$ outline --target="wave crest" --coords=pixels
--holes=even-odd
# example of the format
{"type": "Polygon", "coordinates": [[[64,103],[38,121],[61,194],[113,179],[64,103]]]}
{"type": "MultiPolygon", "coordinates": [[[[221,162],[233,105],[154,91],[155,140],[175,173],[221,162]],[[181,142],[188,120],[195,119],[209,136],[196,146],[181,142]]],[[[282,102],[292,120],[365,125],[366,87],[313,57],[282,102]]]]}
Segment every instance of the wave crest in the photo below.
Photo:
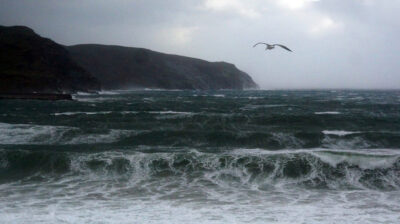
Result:
{"type": "Polygon", "coordinates": [[[73,174],[82,177],[100,179],[118,178],[130,182],[144,181],[149,182],[156,180],[179,178],[183,178],[190,183],[201,183],[224,187],[254,188],[261,189],[276,187],[302,186],[320,188],[338,189],[345,188],[361,188],[391,190],[400,189],[400,154],[394,153],[356,153],[349,151],[321,150],[274,151],[258,150],[236,150],[232,152],[218,153],[206,153],[193,150],[189,152],[162,153],[122,152],[80,153],[62,153],[43,151],[39,152],[15,150],[4,150],[0,152],[0,171],[3,182],[10,175],[25,177],[40,174],[50,176],[54,173],[73,174]]]}

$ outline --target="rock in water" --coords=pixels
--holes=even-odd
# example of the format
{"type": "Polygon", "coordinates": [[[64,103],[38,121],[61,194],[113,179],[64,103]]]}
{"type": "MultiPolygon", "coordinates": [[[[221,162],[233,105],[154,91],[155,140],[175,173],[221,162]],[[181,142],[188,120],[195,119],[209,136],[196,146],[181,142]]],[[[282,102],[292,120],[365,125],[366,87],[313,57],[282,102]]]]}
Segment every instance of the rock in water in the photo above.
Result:
{"type": "Polygon", "coordinates": [[[72,60],[67,50],[62,46],[49,39],[44,38],[38,35],[30,28],[21,26],[8,27],[0,26],[0,93],[31,93],[35,92],[44,93],[53,93],[83,91],[94,91],[100,89],[100,85],[97,79],[72,60]]]}
{"type": "Polygon", "coordinates": [[[227,89],[238,89],[257,88],[257,84],[252,79],[249,75],[239,70],[232,64],[224,62],[210,62],[198,59],[180,56],[161,53],[145,49],[116,46],[111,46],[88,44],[90,45],[79,45],[67,47],[71,55],[76,62],[99,79],[105,89],[153,88],[172,89],[195,89],[204,90],[227,89]]]}

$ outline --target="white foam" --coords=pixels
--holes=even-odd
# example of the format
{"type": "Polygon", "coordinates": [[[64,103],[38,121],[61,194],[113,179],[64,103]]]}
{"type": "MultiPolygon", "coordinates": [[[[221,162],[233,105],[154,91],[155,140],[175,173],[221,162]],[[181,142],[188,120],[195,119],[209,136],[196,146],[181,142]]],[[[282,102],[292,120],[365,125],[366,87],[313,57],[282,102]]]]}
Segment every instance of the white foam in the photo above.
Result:
{"type": "Polygon", "coordinates": [[[224,98],[226,96],[223,94],[215,94],[211,96],[217,97],[221,97],[224,98]]]}
{"type": "Polygon", "coordinates": [[[145,88],[141,90],[148,91],[153,91],[158,92],[158,91],[173,92],[184,91],[186,90],[176,89],[168,89],[152,88],[145,88]]]}
{"type": "Polygon", "coordinates": [[[88,96],[97,94],[98,93],[94,93],[82,92],[78,92],[75,94],[73,95],[84,96],[88,96]]]}
{"type": "Polygon", "coordinates": [[[353,134],[362,133],[360,132],[349,131],[339,130],[325,130],[321,132],[326,135],[331,135],[344,136],[353,134]]]}
{"type": "Polygon", "coordinates": [[[13,144],[17,145],[26,144],[52,144],[58,142],[66,132],[76,128],[61,126],[52,126],[40,125],[18,124],[14,124],[0,123],[0,144],[6,144],[4,145],[13,144]]]}
{"type": "Polygon", "coordinates": [[[103,90],[99,92],[98,93],[98,94],[103,95],[120,95],[121,93],[121,91],[107,91],[103,90]]]}
{"type": "Polygon", "coordinates": [[[154,102],[155,101],[153,97],[146,97],[142,99],[144,100],[142,101],[147,101],[154,102]]]}
{"type": "Polygon", "coordinates": [[[124,114],[137,114],[140,112],[138,111],[122,111],[119,113],[124,114]]]}
{"type": "Polygon", "coordinates": [[[154,114],[173,114],[188,115],[192,115],[195,113],[191,112],[187,112],[171,111],[151,111],[147,113],[154,114]]]}
{"type": "MultiPolygon", "coordinates": [[[[232,223],[270,223],[275,224],[312,223],[331,224],[335,223],[360,224],[397,223],[400,217],[400,194],[399,190],[389,191],[382,191],[359,188],[359,190],[329,190],[298,187],[289,183],[301,180],[295,178],[281,180],[286,186],[269,176],[260,176],[256,188],[252,182],[252,175],[243,169],[230,165],[228,161],[221,158],[238,153],[272,154],[283,153],[279,151],[255,149],[241,149],[232,154],[228,152],[224,155],[213,153],[203,153],[193,150],[194,159],[202,159],[204,168],[204,176],[176,169],[174,169],[174,156],[170,153],[151,153],[105,152],[92,154],[78,153],[72,159],[72,171],[75,175],[67,175],[47,181],[36,181],[29,183],[0,184],[0,223],[99,223],[111,224],[118,223],[177,223],[209,223],[213,224],[232,223]],[[87,161],[100,161],[106,163],[108,168],[115,166],[114,162],[122,159],[129,160],[133,167],[126,176],[110,175],[101,175],[101,172],[107,172],[107,168],[94,173],[88,165],[87,161]],[[152,176],[154,169],[150,166],[160,162],[177,175],[160,175],[152,176]],[[219,171],[214,168],[221,167],[222,162],[226,164],[219,171]]],[[[318,155],[330,152],[325,149],[303,149],[294,153],[314,152],[318,155]]],[[[359,181],[360,176],[350,169],[346,170],[346,178],[359,181]]],[[[380,148],[360,154],[382,154],[380,148]]],[[[400,153],[395,150],[383,150],[387,153],[400,153]]],[[[311,178],[316,174],[312,173],[304,179],[311,178]]],[[[238,160],[232,157],[233,164],[238,160]]]]}
{"type": "Polygon", "coordinates": [[[9,145],[22,145],[26,144],[39,145],[54,145],[67,144],[71,145],[78,144],[86,144],[109,143],[115,142],[124,137],[136,135],[142,131],[112,129],[108,130],[104,133],[82,134],[79,128],[74,127],[58,126],[35,125],[25,124],[14,124],[0,123],[0,144],[9,145]],[[71,133],[68,136],[67,133],[71,133]]]}
{"type": "Polygon", "coordinates": [[[324,112],[315,112],[315,114],[320,115],[336,115],[341,114],[341,112],[335,111],[328,111],[324,112]]]}
{"type": "Polygon", "coordinates": [[[266,223],[277,224],[312,223],[331,224],[335,223],[352,224],[370,224],[397,223],[400,217],[398,212],[400,208],[400,195],[398,191],[390,192],[380,192],[367,190],[326,191],[318,189],[303,190],[295,187],[289,188],[272,189],[265,191],[256,190],[236,189],[232,186],[218,187],[212,186],[202,186],[198,183],[185,184],[186,179],[167,179],[160,177],[160,181],[154,181],[154,185],[160,185],[159,189],[137,181],[134,186],[122,184],[115,180],[103,180],[93,181],[82,179],[69,179],[68,181],[33,184],[29,186],[16,185],[0,189],[1,223],[98,223],[111,224],[146,223],[175,224],[198,223],[203,224],[248,223],[262,224],[266,223]]]}
{"type": "Polygon", "coordinates": [[[361,136],[351,136],[353,137],[349,139],[341,138],[334,138],[330,135],[325,135],[322,141],[322,147],[326,148],[353,149],[363,149],[371,147],[371,142],[367,140],[361,136]]]}
{"type": "Polygon", "coordinates": [[[136,114],[140,112],[138,111],[99,111],[95,112],[66,112],[54,113],[50,115],[59,116],[66,116],[83,115],[101,115],[114,113],[127,114],[136,114]]]}
{"type": "Polygon", "coordinates": [[[350,100],[354,100],[359,101],[364,100],[364,97],[358,96],[356,97],[352,97],[347,99],[350,100]]]}
{"type": "Polygon", "coordinates": [[[110,114],[114,112],[112,111],[99,111],[95,112],[66,112],[54,113],[50,115],[59,116],[63,115],[65,116],[69,116],[85,114],[85,115],[89,115],[106,114],[110,114]]]}
{"type": "Polygon", "coordinates": [[[269,108],[282,107],[286,107],[290,105],[280,104],[266,104],[264,105],[246,105],[246,106],[239,109],[243,110],[250,110],[264,108],[269,108]]]}
{"type": "MultiPolygon", "coordinates": [[[[50,115],[59,116],[66,116],[83,115],[81,114],[88,115],[101,115],[114,113],[127,114],[137,114],[141,112],[139,111],[105,111],[91,112],[87,112],[80,111],[76,112],[66,112],[54,113],[50,115]]],[[[178,115],[193,115],[196,113],[190,112],[170,111],[151,111],[147,112],[143,111],[143,113],[157,114],[161,114],[161,115],[165,114],[178,115]]]]}
{"type": "Polygon", "coordinates": [[[270,155],[289,154],[312,153],[320,152],[335,153],[344,153],[360,155],[371,156],[400,156],[400,149],[386,149],[382,148],[376,149],[359,149],[355,150],[339,149],[340,148],[332,149],[323,148],[301,149],[287,149],[273,150],[269,150],[257,148],[240,148],[238,149],[231,150],[226,153],[246,155],[270,155]]]}
{"type": "Polygon", "coordinates": [[[397,160],[399,159],[400,155],[399,153],[395,154],[373,153],[369,152],[365,153],[352,152],[346,151],[338,151],[326,151],[312,152],[313,156],[314,155],[323,161],[329,164],[334,167],[341,163],[345,162],[350,164],[355,165],[362,169],[366,170],[367,169],[388,168],[392,167],[397,160]]]}
{"type": "Polygon", "coordinates": [[[121,100],[120,98],[112,97],[106,97],[108,96],[104,97],[76,97],[75,95],[74,100],[75,100],[79,102],[86,102],[90,103],[103,102],[112,101],[121,100]]]}
{"type": "Polygon", "coordinates": [[[82,134],[64,142],[63,144],[73,144],[71,145],[78,144],[91,144],[106,143],[110,143],[115,142],[124,137],[128,137],[139,132],[137,132],[126,130],[112,130],[114,129],[110,130],[106,133],[92,134],[82,134]]]}
{"type": "Polygon", "coordinates": [[[247,97],[247,99],[253,100],[258,99],[264,99],[264,97],[247,97]]]}
{"type": "Polygon", "coordinates": [[[287,133],[273,133],[272,135],[274,140],[276,140],[280,145],[284,145],[290,147],[296,148],[300,147],[304,144],[303,141],[298,138],[297,139],[294,135],[287,133]]]}

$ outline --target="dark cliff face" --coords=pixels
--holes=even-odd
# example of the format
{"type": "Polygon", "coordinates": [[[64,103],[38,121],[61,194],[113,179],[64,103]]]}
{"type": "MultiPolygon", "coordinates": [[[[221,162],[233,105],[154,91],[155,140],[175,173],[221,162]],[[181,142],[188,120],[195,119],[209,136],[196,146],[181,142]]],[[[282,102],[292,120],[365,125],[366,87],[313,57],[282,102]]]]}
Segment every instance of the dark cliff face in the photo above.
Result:
{"type": "Polygon", "coordinates": [[[234,65],[223,62],[217,62],[213,63],[198,59],[160,53],[144,49],[101,45],[80,45],[68,47],[61,46],[49,39],[43,38],[36,34],[29,28],[20,26],[12,27],[6,27],[0,26],[0,93],[29,93],[33,92],[44,93],[87,91],[100,90],[100,82],[105,89],[151,88],[174,89],[198,89],[202,90],[217,89],[244,89],[257,87],[249,75],[237,69],[234,65]]]}
{"type": "Polygon", "coordinates": [[[67,47],[71,55],[76,62],[99,79],[105,89],[153,88],[172,89],[197,89],[201,90],[220,89],[237,89],[258,88],[249,75],[237,69],[234,65],[223,62],[217,62],[213,63],[198,59],[174,55],[170,55],[156,52],[145,49],[115,46],[95,45],[78,45],[76,46],[67,47]]]}
{"type": "Polygon", "coordinates": [[[33,32],[34,31],[26,27],[17,26],[13,27],[8,27],[0,26],[0,93],[19,93],[42,92],[66,92],[85,91],[100,90],[100,85],[96,78],[86,71],[71,59],[68,51],[62,46],[49,39],[43,38],[33,32]]]}

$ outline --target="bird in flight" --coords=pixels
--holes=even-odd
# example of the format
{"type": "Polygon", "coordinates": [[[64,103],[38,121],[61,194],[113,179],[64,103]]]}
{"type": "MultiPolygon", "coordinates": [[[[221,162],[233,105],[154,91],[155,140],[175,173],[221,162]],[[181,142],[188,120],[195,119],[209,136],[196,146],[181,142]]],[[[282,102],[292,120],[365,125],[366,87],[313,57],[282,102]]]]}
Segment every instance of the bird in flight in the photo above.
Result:
{"type": "Polygon", "coordinates": [[[292,50],[291,50],[287,47],[283,45],[279,44],[269,44],[261,42],[257,43],[252,47],[256,47],[256,46],[261,44],[266,45],[266,49],[264,50],[271,50],[275,48],[275,46],[278,46],[288,51],[292,52],[292,50]]]}

